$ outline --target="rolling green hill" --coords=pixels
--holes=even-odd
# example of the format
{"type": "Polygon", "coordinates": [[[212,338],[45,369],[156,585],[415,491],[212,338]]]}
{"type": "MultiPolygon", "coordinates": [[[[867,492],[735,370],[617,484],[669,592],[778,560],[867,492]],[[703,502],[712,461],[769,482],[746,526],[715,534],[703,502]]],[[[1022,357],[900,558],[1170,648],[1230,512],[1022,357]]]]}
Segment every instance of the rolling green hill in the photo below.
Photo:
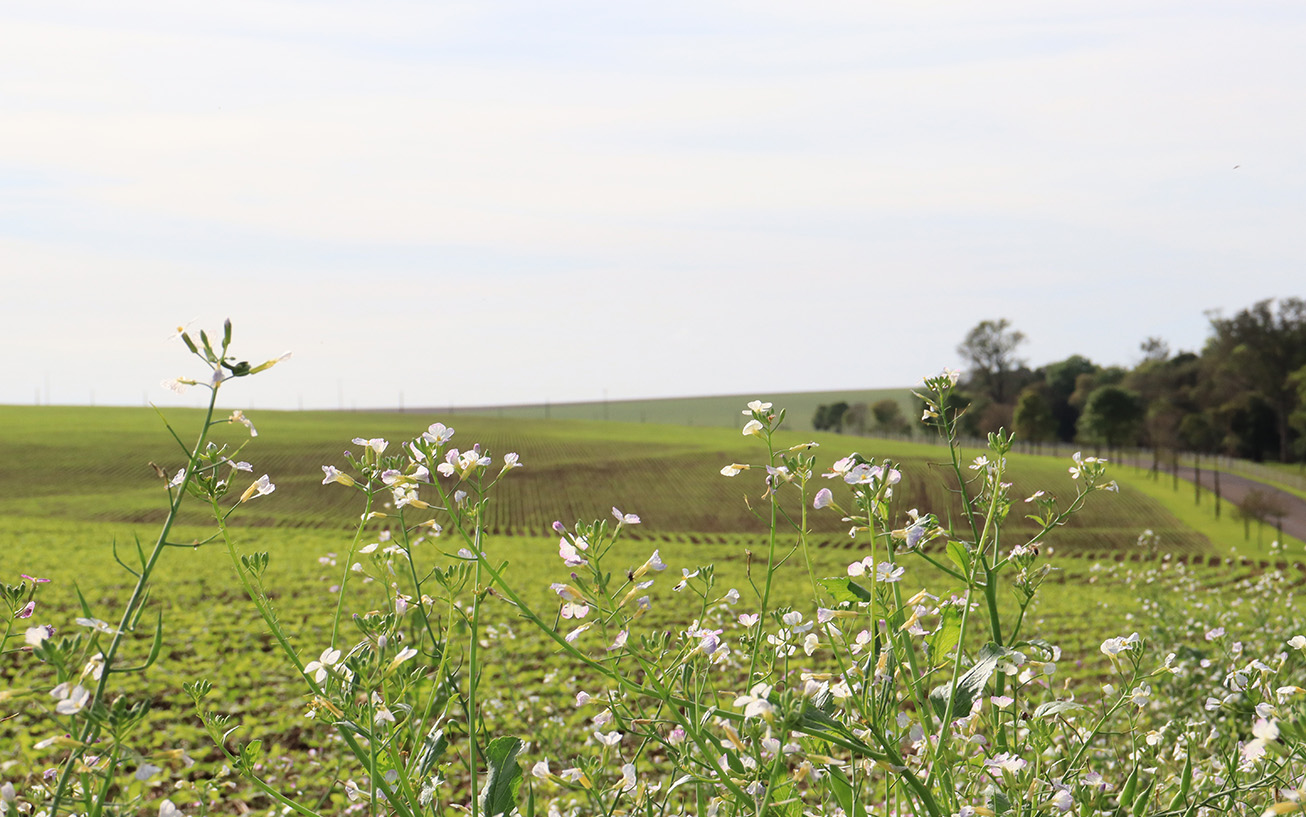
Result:
{"type": "MultiPolygon", "coordinates": [[[[518,451],[525,466],[501,483],[488,520],[491,534],[546,535],[552,521],[606,516],[613,505],[644,517],[639,536],[685,538],[760,533],[764,525],[750,512],[746,498],[756,505],[764,489],[757,470],[726,479],[718,471],[729,462],[763,462],[761,442],[731,429],[569,420],[518,420],[467,416],[454,418],[459,448],[479,441],[495,457],[518,451]]],[[[164,486],[150,463],[171,475],[183,464],[180,448],[169,439],[156,413],[144,408],[0,407],[0,422],[7,431],[0,443],[0,515],[70,521],[152,523],[162,519],[164,486]]],[[[268,412],[253,415],[261,435],[251,440],[242,426],[220,428],[220,439],[245,446],[240,455],[277,484],[277,493],[242,510],[241,524],[260,527],[346,528],[360,511],[357,495],[336,486],[321,486],[322,464],[344,465],[343,452],[354,437],[386,437],[395,445],[420,433],[439,417],[408,413],[268,412]]],[[[1126,483],[1118,496],[1103,496],[1056,537],[1055,546],[1067,552],[1099,552],[1132,548],[1143,528],[1154,529],[1174,552],[1210,551],[1208,537],[1185,525],[1156,500],[1126,483]]],[[[900,512],[913,507],[946,515],[959,513],[949,470],[941,467],[944,449],[926,444],[825,434],[814,437],[821,443],[821,466],[856,449],[869,456],[900,461],[904,477],[896,498],[900,512]]],[[[1012,479],[1019,497],[1040,489],[1067,495],[1074,491],[1063,462],[1057,458],[1012,456],[1012,479]]],[[[843,546],[846,526],[834,512],[811,515],[818,535],[830,546],[843,546]]],[[[201,417],[195,410],[175,410],[167,414],[185,440],[201,417]]],[[[779,436],[783,445],[807,441],[812,435],[792,432],[779,436]]],[[[184,521],[203,523],[203,509],[195,507],[184,521]]],[[[1017,508],[1010,526],[1015,533],[1025,525],[1017,508]]]]}

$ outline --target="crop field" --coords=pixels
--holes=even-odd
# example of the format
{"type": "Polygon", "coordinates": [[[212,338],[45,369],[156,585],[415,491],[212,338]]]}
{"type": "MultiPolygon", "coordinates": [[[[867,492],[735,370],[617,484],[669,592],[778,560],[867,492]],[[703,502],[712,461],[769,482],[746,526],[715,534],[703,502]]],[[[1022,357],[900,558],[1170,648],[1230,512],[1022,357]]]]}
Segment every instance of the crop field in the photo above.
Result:
{"type": "Polygon", "coordinates": [[[741,428],[745,420],[738,408],[753,399],[763,399],[788,408],[785,429],[801,432],[813,431],[812,421],[818,406],[844,402],[853,405],[860,403],[871,405],[886,399],[898,401],[904,417],[909,418],[920,412],[909,388],[896,389],[855,390],[691,397],[624,400],[441,409],[434,406],[434,411],[456,417],[468,415],[521,420],[599,420],[617,422],[660,424],[693,427],[726,427],[741,428]]]}
{"type": "MultiPolygon", "coordinates": [[[[456,446],[478,442],[497,457],[516,451],[524,464],[498,486],[486,517],[486,552],[530,606],[552,612],[559,606],[550,584],[569,580],[551,523],[607,518],[613,505],[641,516],[607,558],[618,574],[635,570],[657,548],[668,569],[652,585],[643,634],[675,633],[700,622],[730,631],[739,608],[720,599],[732,587],[753,598],[769,545],[765,525],[760,468],[729,478],[718,473],[723,465],[763,461],[757,441],[734,429],[465,416],[454,418],[456,446]],[[711,568],[717,589],[709,600],[673,589],[681,574],[711,568]]],[[[241,586],[225,548],[213,543],[165,551],[143,618],[163,617],[167,646],[147,675],[124,678],[121,688],[155,700],[135,748],[166,767],[159,779],[187,793],[206,780],[227,788],[215,813],[275,812],[273,800],[222,772],[226,762],[204,731],[181,686],[205,678],[213,687],[211,702],[243,739],[264,741],[263,779],[316,800],[325,815],[358,808],[345,794],[339,739],[326,724],[305,717],[312,696],[282,658],[241,586]]],[[[1223,619],[1215,610],[1248,597],[1295,598],[1306,574],[1283,556],[1226,537],[1236,526],[1194,525],[1185,503],[1130,469],[1120,469],[1121,491],[1092,496],[1091,507],[1047,540],[1044,557],[1054,568],[1029,616],[1029,628],[1065,651],[1061,679],[1095,685],[1113,669],[1098,647],[1105,636],[1139,631],[1169,645],[1223,619]],[[1159,535],[1160,552],[1148,555],[1136,542],[1145,528],[1159,535]]],[[[149,545],[164,514],[165,486],[151,462],[170,477],[185,459],[148,409],[4,408],[0,419],[7,431],[0,445],[0,521],[5,581],[20,573],[50,579],[35,618],[65,624],[83,613],[74,585],[95,617],[110,618],[135,580],[113,562],[113,546],[128,554],[138,537],[149,545]]],[[[233,532],[238,550],[270,554],[262,581],[295,650],[309,658],[330,644],[337,588],[351,564],[351,534],[362,510],[358,493],[322,483],[322,465],[342,465],[353,436],[410,439],[440,417],[398,413],[262,412],[253,415],[260,434],[252,440],[243,426],[223,426],[216,435],[276,482],[276,491],[242,509],[233,532]]],[[[523,735],[530,763],[594,731],[588,713],[570,703],[579,691],[598,691],[603,680],[524,625],[516,607],[491,594],[480,627],[486,732],[523,735]]],[[[853,450],[898,462],[903,476],[891,503],[897,519],[913,507],[945,517],[960,515],[944,447],[819,434],[821,464],[853,450]]],[[[54,680],[7,658],[0,666],[0,689],[13,692],[0,719],[0,781],[33,782],[56,764],[58,748],[41,745],[50,735],[23,731],[24,715],[49,706],[42,693],[54,680]]],[[[811,577],[841,576],[866,553],[853,546],[838,512],[813,512],[809,552],[792,552],[775,576],[771,607],[813,614],[811,577]]],[[[388,555],[352,556],[360,564],[343,606],[346,638],[360,638],[353,617],[387,609],[406,580],[388,555]]],[[[1073,496],[1074,486],[1061,459],[1012,455],[1009,475],[1017,498],[1041,490],[1073,496]]],[[[902,593],[926,590],[943,599],[960,590],[952,578],[921,560],[909,560],[902,593]]],[[[446,534],[414,545],[414,561],[427,566],[450,562],[460,544],[446,534]]],[[[172,539],[200,543],[212,533],[197,502],[172,539]]],[[[1015,542],[1034,532],[1017,502],[1005,534],[1015,542]]],[[[186,440],[201,415],[183,409],[166,414],[186,440]]],[[[383,541],[388,521],[370,523],[358,545],[383,541]]],[[[144,657],[149,638],[141,636],[123,654],[129,663],[144,657]]],[[[601,655],[610,636],[594,633],[579,643],[601,655]]],[[[778,447],[806,442],[811,434],[778,433],[778,447]]],[[[1014,598],[1001,597],[1003,615],[1015,612],[1014,598]]],[[[1256,623],[1242,622],[1247,639],[1256,638],[1256,623]]],[[[163,794],[140,784],[147,801],[163,794]]]]}
{"type": "MultiPolygon", "coordinates": [[[[639,513],[644,521],[635,535],[648,538],[709,541],[710,537],[757,531],[762,527],[743,499],[761,495],[760,483],[747,477],[725,478],[718,471],[723,465],[763,460],[755,441],[731,430],[608,422],[500,420],[496,418],[459,417],[454,445],[477,442],[495,455],[518,452],[525,466],[504,483],[487,520],[489,533],[518,536],[544,535],[553,521],[603,517],[613,505],[639,513]]],[[[8,465],[0,474],[0,516],[102,522],[146,523],[163,519],[162,482],[150,462],[171,476],[184,461],[180,447],[169,441],[157,415],[148,409],[109,409],[0,407],[0,421],[9,432],[0,443],[0,457],[8,465]]],[[[260,412],[254,416],[260,435],[252,440],[242,426],[220,428],[219,439],[245,445],[240,456],[277,483],[276,499],[249,509],[238,525],[345,529],[361,509],[349,507],[345,495],[322,487],[322,465],[340,465],[353,437],[410,439],[440,417],[392,413],[260,412]]],[[[1224,552],[1138,487],[1143,481],[1142,471],[1120,468],[1121,493],[1060,530],[1056,546],[1063,554],[1130,550],[1144,528],[1158,532],[1170,552],[1188,554],[1224,552]]],[[[825,464],[853,451],[898,462],[905,477],[894,502],[901,512],[913,507],[943,515],[960,513],[944,467],[946,448],[918,443],[795,432],[777,435],[778,446],[817,440],[825,464]]],[[[1025,496],[1037,491],[1068,492],[1072,484],[1060,458],[1012,455],[1013,493],[1025,496]]],[[[833,513],[811,518],[823,544],[843,547],[845,527],[833,513]]],[[[198,412],[177,409],[166,414],[179,429],[197,422],[198,412]]],[[[185,517],[192,524],[206,520],[202,508],[185,517]]],[[[1029,530],[1029,523],[1013,517],[1013,530],[1029,530]]]]}

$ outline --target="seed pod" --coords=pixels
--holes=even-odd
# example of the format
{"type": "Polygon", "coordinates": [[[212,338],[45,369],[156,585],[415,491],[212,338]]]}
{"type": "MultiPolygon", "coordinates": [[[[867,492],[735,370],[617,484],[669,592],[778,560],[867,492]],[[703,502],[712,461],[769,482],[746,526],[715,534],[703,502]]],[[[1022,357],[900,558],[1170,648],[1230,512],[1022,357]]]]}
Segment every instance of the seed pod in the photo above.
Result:
{"type": "Polygon", "coordinates": [[[1180,783],[1179,788],[1169,805],[1167,810],[1173,812],[1178,812],[1186,801],[1191,788],[1192,778],[1192,757],[1190,751],[1181,774],[1180,783]]]}
{"type": "Polygon", "coordinates": [[[1119,801],[1121,809],[1129,809],[1133,803],[1137,787],[1138,781],[1139,769],[1136,765],[1126,780],[1121,790],[1119,801]]]}

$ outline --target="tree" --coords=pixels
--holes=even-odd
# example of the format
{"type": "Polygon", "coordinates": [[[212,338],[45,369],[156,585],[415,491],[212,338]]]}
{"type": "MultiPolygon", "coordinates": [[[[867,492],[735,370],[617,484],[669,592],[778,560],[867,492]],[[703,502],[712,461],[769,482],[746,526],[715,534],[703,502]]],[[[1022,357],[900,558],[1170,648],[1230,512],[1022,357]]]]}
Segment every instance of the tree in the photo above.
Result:
{"type": "Polygon", "coordinates": [[[1157,363],[1164,362],[1170,358],[1171,351],[1168,343],[1162,338],[1155,336],[1150,336],[1140,344],[1140,350],[1144,354],[1143,361],[1157,363]]]}
{"type": "Polygon", "coordinates": [[[1026,339],[1023,333],[1011,329],[1009,320],[1005,319],[982,321],[970,330],[956,351],[969,365],[972,384],[989,395],[997,403],[1005,403],[1008,375],[1025,363],[1015,356],[1015,351],[1026,339]]]}
{"type": "Polygon", "coordinates": [[[1113,385],[1097,387],[1089,396],[1079,421],[1080,435],[1088,441],[1106,445],[1109,450],[1133,441],[1143,418],[1143,406],[1136,392],[1113,385]]]}
{"type": "Polygon", "coordinates": [[[1056,420],[1053,416],[1047,401],[1037,388],[1027,388],[1020,394],[1013,416],[1013,427],[1018,437],[1037,443],[1049,440],[1055,435],[1057,428],[1056,420]]]}
{"type": "Polygon", "coordinates": [[[843,415],[842,424],[843,429],[857,435],[862,435],[866,433],[870,411],[866,403],[859,402],[851,405],[843,415]]]}
{"type": "Polygon", "coordinates": [[[1261,301],[1229,318],[1209,315],[1214,335],[1208,343],[1206,352],[1220,369],[1247,390],[1257,393],[1273,411],[1277,434],[1278,459],[1285,462],[1291,459],[1291,417],[1299,402],[1298,390],[1290,380],[1292,374],[1306,364],[1306,301],[1298,298],[1285,298],[1275,304],[1269,299],[1261,301]]]}
{"type": "Polygon", "coordinates": [[[848,402],[841,401],[828,405],[819,405],[813,419],[812,423],[815,430],[833,430],[841,433],[844,414],[850,409],[848,402]]]}
{"type": "Polygon", "coordinates": [[[884,399],[872,405],[870,410],[875,419],[877,429],[885,433],[903,434],[910,433],[910,424],[904,416],[899,401],[891,399],[884,399]]]}
{"type": "Polygon", "coordinates": [[[1056,434],[1059,439],[1067,441],[1073,440],[1081,408],[1071,404],[1070,399],[1074,393],[1079,375],[1094,375],[1100,368],[1088,359],[1080,355],[1073,355],[1065,360],[1050,364],[1044,368],[1044,381],[1047,387],[1049,407],[1057,424],[1056,434]]]}

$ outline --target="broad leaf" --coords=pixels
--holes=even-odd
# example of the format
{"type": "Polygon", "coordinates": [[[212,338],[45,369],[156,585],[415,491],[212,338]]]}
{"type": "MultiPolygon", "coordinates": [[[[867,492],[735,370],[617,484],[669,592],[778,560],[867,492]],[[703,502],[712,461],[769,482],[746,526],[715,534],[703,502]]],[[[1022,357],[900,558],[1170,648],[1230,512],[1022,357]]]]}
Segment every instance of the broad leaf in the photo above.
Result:
{"type": "Polygon", "coordinates": [[[836,766],[827,766],[827,772],[829,776],[831,790],[844,813],[853,817],[866,817],[867,813],[862,803],[855,798],[855,793],[850,782],[842,770],[836,766]]]}
{"type": "Polygon", "coordinates": [[[866,588],[846,577],[832,577],[819,580],[821,584],[831,596],[836,603],[842,602],[857,603],[871,602],[872,598],[871,592],[866,588]]]}
{"type": "Polygon", "coordinates": [[[981,695],[988,681],[995,672],[1000,661],[1008,653],[1005,648],[990,642],[981,651],[980,657],[974,665],[958,679],[955,691],[952,683],[945,684],[930,692],[930,700],[940,718],[947,714],[949,698],[952,700],[952,717],[960,717],[968,714],[974,701],[981,695]]]}
{"type": "Polygon", "coordinates": [[[939,627],[930,637],[927,643],[928,647],[928,657],[932,666],[938,666],[943,663],[948,653],[957,645],[961,632],[961,613],[955,605],[947,605],[942,608],[939,627]]]}
{"type": "Polygon", "coordinates": [[[480,796],[480,805],[483,812],[488,817],[497,817],[511,812],[515,807],[517,794],[522,781],[522,773],[516,758],[523,745],[519,738],[505,736],[493,740],[486,748],[484,755],[488,768],[486,782],[480,796]]]}

